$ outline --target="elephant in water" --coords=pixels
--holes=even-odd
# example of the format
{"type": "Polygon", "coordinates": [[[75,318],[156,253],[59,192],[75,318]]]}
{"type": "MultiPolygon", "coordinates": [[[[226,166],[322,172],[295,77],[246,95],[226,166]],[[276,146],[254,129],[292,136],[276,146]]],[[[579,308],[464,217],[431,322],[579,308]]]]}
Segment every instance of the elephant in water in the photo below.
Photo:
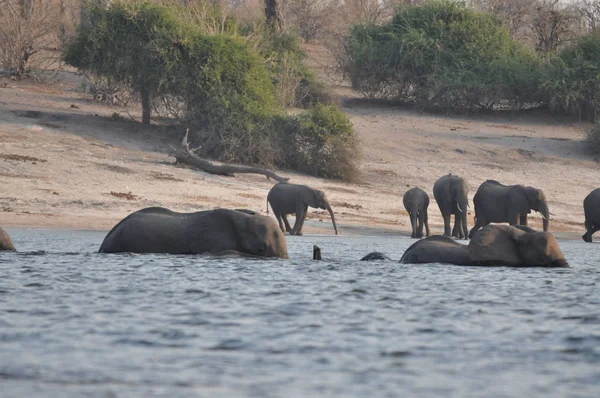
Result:
{"type": "Polygon", "coordinates": [[[584,241],[588,242],[592,242],[592,236],[596,231],[600,230],[600,188],[594,190],[589,194],[585,198],[583,203],[585,216],[585,223],[586,233],[582,237],[584,241]]]}
{"type": "Polygon", "coordinates": [[[244,212],[227,209],[220,209],[187,213],[180,213],[158,207],[151,207],[134,212],[118,223],[106,236],[98,252],[107,253],[126,252],[145,253],[195,254],[208,253],[218,254],[235,252],[244,255],[252,256],[288,258],[287,247],[285,237],[272,218],[259,215],[251,215],[244,212]]]}
{"type": "Polygon", "coordinates": [[[324,192],[307,186],[280,182],[274,186],[269,192],[267,196],[267,212],[269,203],[282,231],[291,233],[289,235],[302,235],[302,228],[306,218],[308,207],[320,208],[328,211],[331,217],[335,233],[338,234],[338,232],[333,211],[324,192]],[[287,219],[287,214],[295,214],[295,226],[291,229],[287,219]]]}
{"type": "Polygon", "coordinates": [[[424,263],[445,263],[461,265],[514,266],[567,267],[568,263],[555,237],[547,232],[537,232],[527,227],[516,227],[505,225],[496,225],[490,224],[475,233],[468,246],[460,244],[447,237],[435,236],[418,241],[406,250],[399,262],[407,264],[424,263]]]}
{"type": "Polygon", "coordinates": [[[414,187],[406,192],[403,197],[403,203],[406,210],[409,214],[412,228],[411,238],[423,238],[423,226],[425,226],[426,232],[426,236],[430,236],[430,231],[428,223],[428,214],[427,214],[429,203],[429,197],[425,191],[418,187],[414,187]]]}
{"type": "Polygon", "coordinates": [[[469,187],[466,181],[462,177],[450,174],[439,178],[435,183],[433,189],[433,193],[441,212],[444,222],[444,236],[454,236],[460,239],[466,239],[468,234],[467,219],[468,197],[469,187]],[[451,233],[450,218],[453,213],[455,217],[454,227],[451,233]]]}
{"type": "Polygon", "coordinates": [[[371,261],[388,260],[392,260],[387,255],[381,252],[376,251],[374,252],[369,253],[363,257],[360,261],[371,261]]]}
{"type": "Polygon", "coordinates": [[[476,220],[476,224],[470,231],[469,235],[470,239],[478,229],[490,223],[500,223],[507,222],[511,225],[527,225],[527,215],[533,210],[537,211],[543,216],[543,230],[547,233],[549,224],[549,211],[546,198],[542,190],[531,187],[526,187],[522,185],[516,185],[506,186],[494,180],[487,180],[480,185],[473,199],[476,220]]]}
{"type": "Polygon", "coordinates": [[[0,251],[16,251],[15,247],[10,236],[9,235],[4,229],[0,228],[0,251]]]}

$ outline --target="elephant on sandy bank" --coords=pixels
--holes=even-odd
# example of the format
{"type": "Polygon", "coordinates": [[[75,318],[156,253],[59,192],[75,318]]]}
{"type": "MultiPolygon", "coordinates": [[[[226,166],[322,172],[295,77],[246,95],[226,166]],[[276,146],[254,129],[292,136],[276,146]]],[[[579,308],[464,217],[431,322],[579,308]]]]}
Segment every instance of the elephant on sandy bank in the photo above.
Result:
{"type": "Polygon", "coordinates": [[[460,239],[466,239],[468,234],[467,219],[468,197],[469,187],[466,181],[462,178],[455,175],[449,174],[442,177],[435,182],[433,189],[433,193],[441,212],[444,222],[444,236],[454,236],[460,239]],[[451,215],[455,214],[455,219],[454,227],[451,232],[451,215]]]}
{"type": "Polygon", "coordinates": [[[428,223],[428,214],[427,214],[429,203],[429,197],[425,191],[418,187],[414,187],[406,192],[403,197],[403,203],[406,210],[409,214],[412,228],[411,238],[423,238],[423,226],[425,226],[426,232],[426,236],[430,236],[430,231],[428,223]]]}
{"type": "Polygon", "coordinates": [[[259,215],[251,215],[244,212],[227,209],[208,210],[191,213],[178,213],[165,208],[151,207],[134,212],[118,223],[106,236],[98,252],[107,253],[126,252],[145,253],[195,254],[208,253],[216,254],[233,252],[250,256],[288,258],[287,247],[285,237],[272,218],[259,215]]]}
{"type": "Polygon", "coordinates": [[[269,192],[267,198],[267,212],[269,203],[282,231],[291,233],[289,235],[302,235],[302,228],[306,218],[308,207],[318,208],[323,209],[328,211],[331,217],[335,233],[338,234],[338,232],[333,211],[324,192],[307,186],[280,182],[274,186],[269,192]],[[287,219],[287,214],[295,214],[295,225],[291,229],[287,219]]]}
{"type": "Polygon", "coordinates": [[[473,199],[475,213],[476,223],[469,233],[470,238],[480,228],[491,223],[502,223],[507,222],[511,225],[527,225],[527,215],[533,210],[537,211],[543,216],[543,230],[547,233],[549,224],[549,211],[545,194],[541,189],[537,189],[533,187],[526,187],[522,185],[504,185],[494,180],[487,180],[480,185],[473,199]]]}
{"type": "Polygon", "coordinates": [[[537,232],[527,227],[515,227],[507,225],[487,225],[475,233],[468,245],[463,245],[443,236],[434,236],[418,241],[406,250],[399,262],[407,264],[426,263],[446,263],[460,265],[499,266],[511,266],[515,267],[528,266],[551,267],[567,267],[568,263],[556,239],[550,232],[537,232]]]}
{"type": "Polygon", "coordinates": [[[10,236],[4,229],[0,228],[0,251],[16,251],[15,247],[10,236]]]}
{"type": "Polygon", "coordinates": [[[592,242],[592,236],[596,231],[600,230],[600,188],[594,190],[589,194],[585,197],[583,204],[585,216],[585,223],[586,233],[582,237],[584,241],[588,242],[592,242]]]}

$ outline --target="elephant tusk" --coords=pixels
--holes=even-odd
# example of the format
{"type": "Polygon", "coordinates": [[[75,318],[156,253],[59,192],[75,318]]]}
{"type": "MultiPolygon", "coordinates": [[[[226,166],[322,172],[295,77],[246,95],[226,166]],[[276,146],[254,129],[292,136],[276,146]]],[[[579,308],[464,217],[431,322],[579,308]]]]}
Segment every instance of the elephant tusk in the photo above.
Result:
{"type": "Polygon", "coordinates": [[[547,219],[544,215],[545,214],[541,213],[540,214],[544,220],[548,220],[547,219]]]}
{"type": "Polygon", "coordinates": [[[463,211],[461,208],[459,203],[457,201],[457,206],[459,211],[462,213],[463,211]]]}

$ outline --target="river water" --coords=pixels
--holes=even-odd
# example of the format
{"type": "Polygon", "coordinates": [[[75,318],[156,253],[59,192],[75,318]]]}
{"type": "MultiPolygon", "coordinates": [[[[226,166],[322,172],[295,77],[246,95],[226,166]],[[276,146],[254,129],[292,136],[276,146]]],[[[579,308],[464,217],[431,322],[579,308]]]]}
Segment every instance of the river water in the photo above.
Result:
{"type": "Polygon", "coordinates": [[[600,397],[600,244],[561,240],[561,246],[572,267],[567,269],[474,268],[444,265],[401,265],[396,262],[413,241],[403,237],[306,236],[287,238],[291,260],[218,259],[201,256],[135,255],[96,254],[105,232],[8,229],[21,253],[0,253],[0,397],[236,397],[449,397],[600,397]],[[359,262],[362,255],[374,250],[386,252],[395,262],[359,262]],[[312,244],[322,247],[324,261],[312,262],[312,244]]]}

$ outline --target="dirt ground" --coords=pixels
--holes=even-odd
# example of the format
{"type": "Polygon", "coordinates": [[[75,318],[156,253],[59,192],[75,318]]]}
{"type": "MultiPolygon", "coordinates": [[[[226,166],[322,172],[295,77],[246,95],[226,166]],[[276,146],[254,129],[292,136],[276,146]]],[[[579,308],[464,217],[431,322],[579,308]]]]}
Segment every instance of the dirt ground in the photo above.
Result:
{"type": "MultiPolygon", "coordinates": [[[[100,104],[91,100],[73,74],[68,81],[49,83],[0,79],[0,227],[108,229],[130,212],[149,206],[162,206],[181,211],[194,211],[219,207],[242,207],[266,213],[266,195],[274,182],[258,175],[240,175],[236,178],[215,176],[174,165],[170,147],[179,145],[183,133],[168,133],[160,126],[146,126],[114,116],[116,112],[128,118],[122,109],[100,104]]],[[[545,190],[552,215],[550,229],[566,237],[577,237],[583,233],[583,198],[598,185],[598,163],[586,150],[582,135],[589,125],[533,112],[463,118],[428,115],[412,110],[364,100],[347,88],[338,87],[343,109],[350,117],[364,145],[361,183],[349,184],[309,177],[282,170],[276,172],[291,178],[291,182],[309,185],[326,191],[335,212],[341,234],[409,234],[410,222],[402,204],[402,194],[412,186],[420,186],[430,194],[429,218],[433,233],[442,233],[442,219],[432,194],[433,183],[441,176],[450,173],[462,176],[469,182],[471,200],[480,182],[493,178],[507,184],[531,185],[545,190]]],[[[310,209],[305,233],[334,233],[327,212],[310,209]]],[[[535,212],[530,219],[533,227],[541,227],[541,217],[535,212]]],[[[139,118],[137,110],[129,109],[129,114],[139,118]]],[[[472,228],[473,209],[471,204],[469,224],[472,228]]]]}

